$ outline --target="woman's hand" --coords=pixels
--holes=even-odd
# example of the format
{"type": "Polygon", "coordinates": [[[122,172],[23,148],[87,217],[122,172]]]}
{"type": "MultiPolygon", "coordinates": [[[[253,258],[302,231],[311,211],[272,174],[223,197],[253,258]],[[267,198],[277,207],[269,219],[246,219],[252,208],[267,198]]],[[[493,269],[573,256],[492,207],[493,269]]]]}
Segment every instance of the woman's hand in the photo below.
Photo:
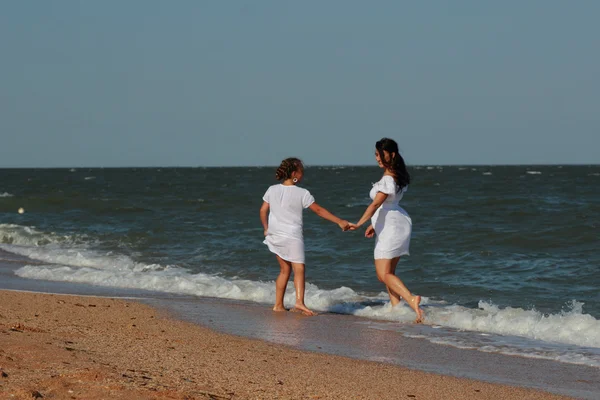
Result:
{"type": "Polygon", "coordinates": [[[268,229],[264,229],[263,233],[265,237],[268,235],[268,229]]]}
{"type": "Polygon", "coordinates": [[[372,225],[371,225],[366,229],[365,233],[365,237],[367,238],[371,238],[374,237],[375,233],[374,229],[372,225]]]}
{"type": "Polygon", "coordinates": [[[349,227],[348,230],[352,231],[357,230],[359,226],[353,223],[349,223],[349,227]]]}
{"type": "Polygon", "coordinates": [[[341,220],[338,224],[338,225],[342,230],[343,231],[347,231],[350,227],[350,223],[346,220],[341,220]]]}

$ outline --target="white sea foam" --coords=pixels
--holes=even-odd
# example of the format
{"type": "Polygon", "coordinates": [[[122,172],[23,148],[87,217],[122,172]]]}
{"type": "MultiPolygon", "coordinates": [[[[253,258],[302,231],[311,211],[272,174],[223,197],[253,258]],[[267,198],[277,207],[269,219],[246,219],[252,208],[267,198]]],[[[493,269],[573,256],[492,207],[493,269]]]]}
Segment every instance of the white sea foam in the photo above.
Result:
{"type": "Polygon", "coordinates": [[[492,172],[483,172],[482,175],[486,175],[487,176],[492,175],[492,172]]]}
{"type": "Polygon", "coordinates": [[[429,318],[432,323],[447,327],[463,330],[509,335],[522,337],[550,342],[600,348],[600,321],[588,314],[583,314],[583,304],[575,301],[570,304],[571,310],[567,312],[563,311],[555,314],[544,314],[539,311],[508,307],[503,309],[489,302],[480,301],[477,309],[471,309],[456,305],[432,308],[429,318]]]}
{"type": "MultiPolygon", "coordinates": [[[[491,353],[499,353],[530,358],[553,360],[566,363],[583,365],[595,367],[600,367],[600,349],[576,347],[544,342],[537,340],[489,334],[481,334],[477,336],[470,332],[448,331],[438,326],[440,334],[402,333],[407,337],[424,339],[436,344],[448,345],[462,349],[476,350],[491,353]]],[[[384,330],[390,330],[388,325],[384,330]]]]}
{"type": "MultiPolygon", "coordinates": [[[[16,275],[25,278],[89,284],[112,287],[149,290],[161,292],[242,300],[271,304],[276,294],[273,281],[263,282],[199,273],[194,274],[178,266],[140,263],[125,255],[91,250],[86,237],[64,236],[39,232],[34,228],[0,223],[0,249],[25,256],[38,262],[42,265],[26,265],[16,270],[16,275]]],[[[450,334],[438,335],[431,333],[424,335],[428,340],[458,347],[475,348],[479,350],[537,357],[600,367],[600,321],[583,312],[583,304],[572,300],[569,310],[545,315],[539,311],[511,307],[501,308],[489,302],[480,301],[476,309],[430,300],[424,297],[422,303],[426,316],[426,321],[432,332],[444,330],[466,333],[467,337],[450,334]],[[512,342],[481,340],[490,336],[507,338],[522,338],[544,344],[537,347],[529,345],[520,347],[512,342]]],[[[387,321],[412,322],[415,313],[404,303],[392,308],[387,300],[387,294],[383,292],[376,295],[366,296],[349,287],[327,290],[310,283],[306,286],[306,304],[316,310],[334,312],[387,321]]],[[[289,284],[285,299],[286,306],[292,306],[295,300],[293,286],[289,284]]],[[[411,335],[404,328],[402,334],[411,335]]]]}
{"type": "MultiPolygon", "coordinates": [[[[133,289],[141,289],[161,292],[251,301],[262,303],[271,303],[275,295],[274,282],[261,282],[239,279],[228,279],[223,277],[201,273],[191,274],[185,270],[174,266],[143,265],[127,259],[122,259],[109,263],[105,262],[101,265],[95,266],[78,267],[52,264],[44,265],[27,265],[16,271],[16,275],[26,278],[78,283],[85,283],[103,286],[133,289]]],[[[306,300],[314,309],[322,311],[327,310],[341,303],[361,301],[365,299],[349,288],[343,287],[332,290],[323,290],[312,284],[306,284],[306,300]]],[[[295,301],[294,290],[291,284],[285,296],[285,305],[292,307],[295,301]]],[[[56,257],[62,260],[68,259],[73,264],[78,257],[76,254],[56,257]]],[[[90,260],[82,256],[83,264],[90,264],[90,260]]],[[[109,257],[94,257],[99,261],[105,261],[109,257]]]]}
{"type": "Polygon", "coordinates": [[[97,178],[94,176],[87,176],[89,177],[85,177],[84,180],[94,180],[97,178]]]}
{"type": "MultiPolygon", "coordinates": [[[[113,287],[144,289],[163,292],[244,300],[266,303],[270,303],[274,297],[274,283],[221,277],[202,273],[194,274],[176,266],[149,265],[137,262],[124,255],[102,254],[89,250],[34,247],[2,244],[1,249],[47,263],[43,265],[26,265],[15,272],[18,276],[26,278],[85,283],[113,287]]],[[[583,304],[574,301],[570,311],[546,315],[537,311],[510,307],[502,309],[490,303],[481,301],[477,310],[455,305],[436,304],[432,307],[427,307],[427,323],[463,330],[517,336],[551,342],[600,348],[600,322],[590,315],[583,313],[583,304]]],[[[376,296],[366,297],[347,287],[330,290],[323,290],[312,284],[307,284],[306,303],[320,311],[330,311],[395,321],[411,321],[415,315],[406,304],[392,309],[387,305],[364,305],[385,300],[387,296],[383,292],[376,296]]],[[[293,288],[291,284],[285,299],[288,306],[294,304],[293,288]]],[[[424,299],[423,304],[427,306],[428,300],[424,299]]]]}
{"type": "Polygon", "coordinates": [[[7,192],[3,192],[5,193],[0,193],[0,198],[5,197],[13,197],[14,195],[7,192]]]}
{"type": "Polygon", "coordinates": [[[532,171],[530,170],[525,172],[528,174],[533,175],[540,175],[543,173],[539,171],[532,171]]]}

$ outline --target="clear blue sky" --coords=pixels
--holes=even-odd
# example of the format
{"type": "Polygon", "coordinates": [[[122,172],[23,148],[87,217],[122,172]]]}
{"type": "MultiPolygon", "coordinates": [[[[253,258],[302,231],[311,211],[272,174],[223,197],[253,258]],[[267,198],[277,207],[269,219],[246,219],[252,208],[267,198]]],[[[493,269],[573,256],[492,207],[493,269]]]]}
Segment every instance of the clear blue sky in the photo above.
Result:
{"type": "Polygon", "coordinates": [[[600,163],[600,1],[592,1],[376,1],[154,1],[150,0],[48,1],[4,1],[0,15],[0,167],[113,166],[184,166],[273,165],[289,155],[301,157],[308,164],[372,164],[374,142],[385,135],[397,139],[408,164],[600,163]]]}

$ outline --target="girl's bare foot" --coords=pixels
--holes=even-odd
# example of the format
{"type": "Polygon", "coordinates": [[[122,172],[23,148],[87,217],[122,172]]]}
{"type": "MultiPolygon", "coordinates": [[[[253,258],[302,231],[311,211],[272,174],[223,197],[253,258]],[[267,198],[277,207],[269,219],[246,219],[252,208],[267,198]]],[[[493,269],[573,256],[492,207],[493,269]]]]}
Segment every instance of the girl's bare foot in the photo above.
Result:
{"type": "Polygon", "coordinates": [[[282,306],[277,306],[277,305],[273,307],[273,311],[279,312],[288,311],[287,309],[282,306]]]}
{"type": "Polygon", "coordinates": [[[314,312],[307,308],[304,304],[298,303],[297,302],[292,310],[293,311],[298,311],[303,312],[301,313],[308,316],[312,316],[316,315],[314,312]]]}
{"type": "Polygon", "coordinates": [[[414,310],[417,315],[416,320],[415,318],[415,323],[422,323],[424,319],[424,314],[422,310],[419,306],[419,305],[421,301],[421,296],[413,296],[413,297],[409,303],[410,307],[414,310]]]}

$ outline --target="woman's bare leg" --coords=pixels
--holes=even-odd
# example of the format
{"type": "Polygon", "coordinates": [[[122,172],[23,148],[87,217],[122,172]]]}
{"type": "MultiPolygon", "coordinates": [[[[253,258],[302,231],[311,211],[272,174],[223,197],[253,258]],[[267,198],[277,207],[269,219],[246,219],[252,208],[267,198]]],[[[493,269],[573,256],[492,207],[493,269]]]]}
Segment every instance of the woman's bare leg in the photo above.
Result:
{"type": "Polygon", "coordinates": [[[298,263],[292,263],[292,267],[294,274],[294,282],[296,297],[295,309],[302,311],[303,314],[311,316],[314,315],[314,312],[307,308],[304,302],[305,286],[305,265],[298,263]]]}
{"type": "Polygon", "coordinates": [[[417,315],[415,322],[420,323],[423,319],[423,313],[419,306],[421,300],[421,296],[413,296],[403,283],[398,277],[391,273],[393,263],[397,264],[399,258],[395,258],[393,259],[376,259],[375,262],[376,271],[378,279],[384,283],[390,290],[404,299],[410,307],[414,310],[417,315]]]}
{"type": "MultiPolygon", "coordinates": [[[[400,303],[401,299],[401,297],[390,289],[390,288],[386,286],[387,291],[389,295],[391,304],[392,306],[393,307],[400,303]]],[[[397,266],[399,259],[399,258],[392,259],[390,274],[395,275],[396,266],[397,266]]]]}
{"type": "Polygon", "coordinates": [[[291,263],[287,261],[276,255],[277,260],[280,266],[280,272],[277,278],[275,283],[276,287],[276,296],[275,305],[273,309],[275,311],[287,311],[284,306],[284,297],[291,271],[291,263]]]}

